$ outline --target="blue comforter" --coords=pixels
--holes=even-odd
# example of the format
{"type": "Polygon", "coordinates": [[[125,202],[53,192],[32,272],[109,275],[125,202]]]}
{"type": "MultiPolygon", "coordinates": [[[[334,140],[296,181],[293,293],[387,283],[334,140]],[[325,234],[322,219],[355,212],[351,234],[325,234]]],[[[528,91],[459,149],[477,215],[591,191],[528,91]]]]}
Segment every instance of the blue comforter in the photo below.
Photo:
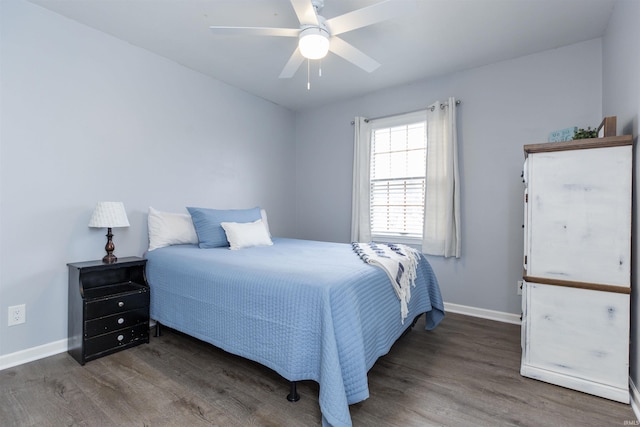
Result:
{"type": "Polygon", "coordinates": [[[147,278],[151,288],[151,318],[228,351],[263,364],[290,381],[313,380],[320,384],[319,402],[324,425],[351,426],[351,420],[348,405],[364,400],[369,396],[367,372],[378,358],[387,353],[414,317],[427,312],[426,329],[434,329],[444,316],[443,304],[436,277],[423,255],[418,266],[416,283],[409,306],[409,315],[404,325],[401,321],[400,303],[385,272],[381,269],[363,262],[347,244],[276,238],[273,246],[251,248],[234,251],[224,248],[201,249],[194,245],[180,245],[157,249],[147,253],[147,278]]]}

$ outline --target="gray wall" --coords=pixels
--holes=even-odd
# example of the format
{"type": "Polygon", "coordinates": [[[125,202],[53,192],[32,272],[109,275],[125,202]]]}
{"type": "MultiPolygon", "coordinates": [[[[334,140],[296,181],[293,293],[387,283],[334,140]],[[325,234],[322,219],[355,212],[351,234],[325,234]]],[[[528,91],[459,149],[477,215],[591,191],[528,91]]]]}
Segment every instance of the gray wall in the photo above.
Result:
{"type": "Polygon", "coordinates": [[[423,108],[437,100],[452,96],[462,100],[458,110],[458,127],[461,179],[462,258],[458,259],[429,258],[439,279],[445,302],[520,315],[520,302],[515,283],[522,275],[523,239],[522,235],[523,189],[521,177],[524,144],[546,142],[549,132],[571,126],[594,127],[600,123],[602,98],[601,39],[573,45],[413,84],[394,88],[297,114],[296,123],[296,164],[297,236],[303,238],[346,242],[350,239],[352,147],[353,131],[350,123],[354,116],[376,117],[423,108]]]}
{"type": "MultiPolygon", "coordinates": [[[[637,145],[640,109],[640,30],[638,26],[640,19],[640,3],[636,0],[623,0],[616,3],[603,43],[603,112],[605,116],[617,115],[617,133],[635,135],[635,166],[637,167],[640,156],[637,145]]],[[[640,183],[639,175],[636,169],[635,175],[633,228],[634,232],[632,244],[633,261],[632,265],[631,326],[631,345],[630,358],[631,378],[636,387],[640,386],[640,349],[638,340],[640,323],[640,293],[638,276],[640,261],[638,238],[638,190],[640,183]]]]}
{"type": "Polygon", "coordinates": [[[102,258],[106,231],[86,227],[96,201],[124,201],[131,225],[128,229],[114,229],[117,256],[141,256],[147,245],[146,214],[149,205],[164,211],[184,212],[187,205],[218,207],[252,207],[258,204],[268,209],[271,230],[278,235],[293,235],[294,209],[293,191],[294,113],[22,0],[2,0],[1,37],[0,226],[0,356],[67,339],[67,263],[102,258]],[[26,324],[6,327],[7,306],[26,304],[26,324]]]}

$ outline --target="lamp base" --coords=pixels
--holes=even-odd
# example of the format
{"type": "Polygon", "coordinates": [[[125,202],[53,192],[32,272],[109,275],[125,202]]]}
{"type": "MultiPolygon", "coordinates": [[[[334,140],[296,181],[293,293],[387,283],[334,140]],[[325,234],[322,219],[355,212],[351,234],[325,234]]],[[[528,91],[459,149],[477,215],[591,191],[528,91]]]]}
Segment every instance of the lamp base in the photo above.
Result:
{"type": "Polygon", "coordinates": [[[117,261],[117,257],[111,253],[103,257],[102,261],[106,264],[111,264],[116,262],[117,261]]]}
{"type": "Polygon", "coordinates": [[[108,240],[105,249],[107,253],[102,259],[103,263],[110,264],[114,263],[117,261],[117,257],[113,254],[115,247],[112,241],[113,233],[112,235],[112,230],[109,226],[108,230],[107,235],[106,234],[108,240]]]}

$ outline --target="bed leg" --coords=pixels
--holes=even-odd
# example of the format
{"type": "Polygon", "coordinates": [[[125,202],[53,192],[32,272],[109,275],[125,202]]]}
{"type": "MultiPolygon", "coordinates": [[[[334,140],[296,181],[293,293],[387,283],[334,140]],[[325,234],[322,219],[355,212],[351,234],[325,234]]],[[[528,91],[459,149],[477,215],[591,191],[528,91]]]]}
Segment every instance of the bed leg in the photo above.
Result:
{"type": "Polygon", "coordinates": [[[161,327],[160,322],[156,321],[155,330],[155,335],[153,336],[157,337],[161,336],[161,327]]]}
{"type": "Polygon", "coordinates": [[[419,314],[414,318],[414,319],[412,323],[411,328],[413,328],[419,319],[422,315],[423,313],[419,314]]]}
{"type": "Polygon", "coordinates": [[[299,401],[300,397],[298,393],[297,392],[296,382],[294,381],[290,381],[290,392],[287,396],[287,400],[291,402],[295,402],[299,401]]]}
{"type": "Polygon", "coordinates": [[[417,322],[421,316],[423,314],[418,314],[413,320],[410,326],[405,329],[401,336],[401,338],[408,334],[414,327],[417,322]]]}

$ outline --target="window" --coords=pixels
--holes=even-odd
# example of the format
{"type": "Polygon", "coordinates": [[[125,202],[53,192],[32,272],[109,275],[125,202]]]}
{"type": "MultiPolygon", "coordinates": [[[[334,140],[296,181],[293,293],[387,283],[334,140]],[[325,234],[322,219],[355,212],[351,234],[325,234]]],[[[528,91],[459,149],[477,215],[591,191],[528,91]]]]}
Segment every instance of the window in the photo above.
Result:
{"type": "Polygon", "coordinates": [[[381,241],[419,245],[423,253],[431,255],[460,257],[460,181],[457,157],[457,140],[455,106],[458,102],[452,96],[445,102],[437,101],[422,111],[389,117],[368,120],[359,116],[354,119],[354,143],[351,236],[351,242],[381,241]]]}
{"type": "Polygon", "coordinates": [[[412,239],[421,239],[423,232],[427,136],[425,115],[418,117],[414,114],[403,119],[404,124],[394,123],[390,125],[383,120],[379,123],[372,123],[371,132],[370,187],[370,224],[372,237],[383,240],[391,238],[412,239]]]}

